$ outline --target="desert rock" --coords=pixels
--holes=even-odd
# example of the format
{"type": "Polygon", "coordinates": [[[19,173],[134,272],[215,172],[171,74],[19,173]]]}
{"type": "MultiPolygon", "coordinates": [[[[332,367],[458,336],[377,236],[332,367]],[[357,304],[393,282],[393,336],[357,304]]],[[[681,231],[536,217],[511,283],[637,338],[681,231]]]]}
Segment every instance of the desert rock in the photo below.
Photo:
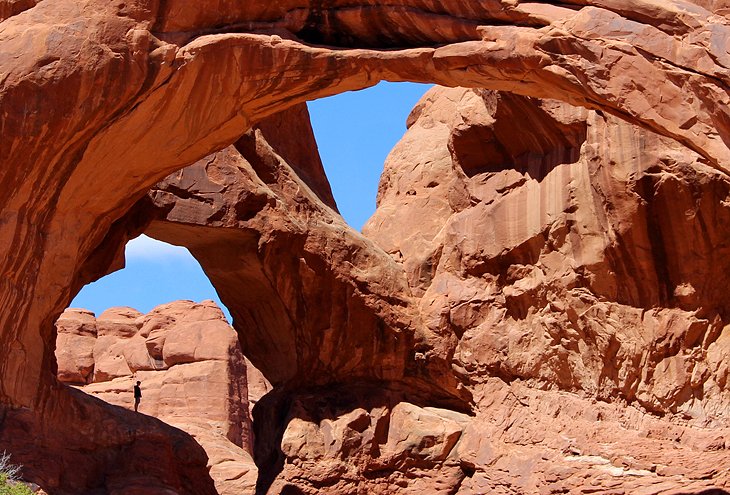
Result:
{"type": "MultiPolygon", "coordinates": [[[[231,147],[166,178],[135,209],[152,220],[145,234],[173,244],[186,246],[200,262],[232,314],[245,354],[273,385],[326,382],[363,376],[387,380],[403,377],[408,350],[414,338],[411,314],[400,308],[408,306],[408,287],[398,263],[372,243],[349,227],[295,172],[299,162],[287,162],[276,151],[283,136],[257,128],[231,147]],[[184,198],[176,193],[185,189],[184,198]]],[[[319,157],[313,139],[291,154],[304,163],[319,157]]],[[[288,112],[293,122],[309,129],[307,111],[288,112]]]]}
{"type": "MultiPolygon", "coordinates": [[[[181,460],[182,448],[163,450],[170,458],[137,466],[119,456],[144,458],[146,442],[129,440],[128,416],[58,385],[55,373],[54,322],[84,284],[120,267],[123,244],[146,227],[147,218],[132,209],[151,187],[170,174],[234,144],[258,122],[306,100],[372,85],[381,79],[421,81],[513,91],[526,96],[558,99],[627,120],[675,140],[701,156],[700,162],[723,172],[730,168],[728,101],[728,13],[724,2],[708,0],[663,2],[596,0],[538,4],[511,0],[480,2],[428,2],[405,0],[398,4],[353,5],[347,2],[201,2],[132,0],[128,2],[7,0],[0,3],[0,117],[3,138],[0,150],[0,212],[0,404],[3,420],[0,439],[19,462],[29,465],[40,450],[57,463],[30,473],[46,487],[73,492],[103,484],[107,473],[134,472],[146,479],[193,493],[209,493],[211,481],[198,454],[181,460]],[[80,411],[101,420],[105,428],[69,429],[80,411]],[[77,469],[89,446],[106,451],[85,469],[77,469]],[[17,431],[34,431],[32,449],[21,441],[17,431]]],[[[365,239],[358,253],[378,253],[372,260],[353,262],[380,269],[369,275],[353,268],[344,287],[378,278],[389,282],[362,298],[355,293],[358,316],[385,321],[385,338],[367,342],[347,333],[355,353],[339,355],[339,362],[319,364],[316,349],[277,348],[260,333],[250,338],[271,356],[304,357],[298,364],[316,363],[315,374],[321,381],[330,369],[344,377],[349,369],[390,381],[407,375],[435,383],[448,398],[468,399],[450,370],[451,336],[434,355],[440,334],[417,323],[420,313],[407,301],[411,287],[397,268],[365,239]]],[[[706,292],[691,281],[673,280],[674,286],[664,288],[690,312],[706,292]]],[[[541,287],[538,272],[528,284],[511,288],[510,309],[526,310],[525,294],[541,287]]],[[[301,167],[302,179],[317,197],[327,199],[315,165],[301,167]]],[[[135,418],[134,439],[155,438],[166,427],[135,418]]],[[[293,378],[273,364],[265,374],[279,386],[293,378]]],[[[682,368],[685,362],[665,364],[678,376],[681,369],[697,383],[706,373],[682,368]]],[[[101,367],[113,375],[127,371],[117,358],[101,367]]],[[[531,375],[530,362],[503,373],[531,375]]],[[[470,255],[479,250],[474,239],[459,247],[470,255]]],[[[687,401],[668,396],[661,408],[687,401]]],[[[289,275],[280,276],[276,290],[285,290],[289,275]]],[[[299,330],[284,322],[285,333],[296,335],[299,330]]],[[[426,297],[437,305],[445,301],[432,293],[426,297]]],[[[570,386],[577,391],[590,388],[583,383],[570,386]]],[[[530,224],[519,235],[534,233],[530,224]]],[[[76,379],[87,378],[80,366],[76,379]]],[[[545,374],[540,379],[564,379],[545,374]]]]}
{"type": "Polygon", "coordinates": [[[721,420],[728,400],[723,371],[714,364],[721,352],[728,302],[724,286],[728,271],[723,252],[730,213],[726,201],[730,188],[726,176],[701,165],[700,157],[655,135],[593,112],[586,113],[564,105],[487,92],[435,89],[412,114],[409,131],[391,155],[381,181],[378,210],[363,231],[390,253],[402,258],[411,287],[422,296],[419,303],[424,321],[436,332],[452,329],[444,338],[458,339],[454,357],[455,368],[478,376],[486,370],[507,380],[519,379],[585,393],[603,399],[617,396],[661,414],[681,413],[708,425],[721,420]],[[514,126],[516,111],[532,114],[529,125],[514,126]],[[483,141],[482,156],[468,147],[483,141]],[[423,150],[423,142],[431,143],[433,150],[423,150]],[[416,222],[415,218],[430,218],[430,223],[416,222]]]}
{"type": "MultiPolygon", "coordinates": [[[[292,349],[287,376],[267,352],[252,343],[243,349],[275,386],[254,408],[255,452],[261,471],[258,490],[342,493],[375,492],[483,493],[502,489],[504,493],[538,493],[556,485],[570,492],[589,484],[606,491],[620,487],[666,493],[682,489],[698,492],[727,483],[722,452],[727,434],[725,372],[725,294],[706,275],[721,264],[730,183],[725,175],[701,163],[701,157],[673,142],[609,116],[558,103],[481,90],[434,88],[409,116],[409,130],[385,164],[376,213],[364,230],[365,238],[348,228],[274,151],[276,139],[256,130],[230,148],[162,181],[138,207],[154,218],[147,233],[189,247],[221,292],[244,342],[254,328],[275,348],[286,348],[290,339],[274,315],[299,314],[292,327],[300,346],[292,349]],[[388,375],[365,359],[354,363],[335,353],[321,353],[312,362],[311,349],[322,348],[318,327],[309,325],[308,299],[340,301],[327,279],[332,279],[381,325],[372,326],[369,319],[329,320],[329,333],[341,343],[355,328],[358,335],[376,335],[384,330],[409,338],[410,354],[390,354],[390,349],[366,348],[370,356],[400,364],[388,375]],[[253,319],[261,305],[233,287],[252,287],[251,277],[262,272],[285,288],[297,285],[302,291],[274,290],[283,307],[306,309],[273,311],[270,301],[264,318],[253,319]],[[234,242],[240,248],[222,272],[218,255],[234,242]],[[363,253],[348,264],[334,262],[341,248],[363,253]],[[257,195],[244,195],[236,189],[246,183],[257,195]],[[287,249],[275,249],[279,238],[287,239],[287,249]],[[388,305],[395,293],[401,303],[388,305]],[[273,412],[287,416],[278,423],[273,412]],[[362,277],[377,270],[381,277],[362,277]]],[[[344,348],[360,350],[356,340],[344,348]]]]}
{"type": "Polygon", "coordinates": [[[140,380],[143,395],[139,410],[141,414],[155,417],[190,434],[206,451],[210,473],[219,494],[253,493],[257,471],[251,457],[252,441],[248,401],[247,371],[235,331],[228,325],[220,309],[211,301],[196,303],[189,301],[178,301],[157,307],[145,315],[129,308],[111,308],[96,318],[84,310],[68,310],[58,319],[59,337],[56,351],[59,358],[59,380],[79,386],[75,373],[78,366],[72,363],[87,360],[86,350],[63,336],[82,334],[90,328],[107,329],[96,339],[110,341],[108,346],[95,346],[91,367],[115,360],[120,362],[116,370],[126,369],[126,373],[95,373],[87,385],[84,381],[78,389],[111,404],[133,410],[133,384],[140,380]],[[156,358],[147,353],[149,338],[157,345],[162,341],[161,350],[164,359],[156,358]],[[62,367],[65,362],[71,369],[62,367]]]}

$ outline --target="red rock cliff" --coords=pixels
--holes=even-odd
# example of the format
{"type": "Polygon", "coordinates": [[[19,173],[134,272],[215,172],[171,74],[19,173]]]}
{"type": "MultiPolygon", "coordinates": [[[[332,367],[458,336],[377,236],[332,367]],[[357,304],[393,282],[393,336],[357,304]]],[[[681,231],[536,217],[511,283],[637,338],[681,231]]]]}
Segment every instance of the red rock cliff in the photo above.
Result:
{"type": "MultiPolygon", "coordinates": [[[[206,451],[210,473],[219,494],[253,493],[257,472],[251,456],[252,440],[248,401],[247,367],[235,332],[227,323],[220,309],[211,300],[197,304],[190,301],[177,301],[156,308],[145,316],[131,308],[110,308],[96,318],[88,311],[77,309],[66,310],[57,321],[58,336],[56,353],[59,365],[58,376],[61,381],[74,385],[84,392],[114,405],[133,410],[133,385],[141,380],[142,398],[138,409],[141,414],[157,418],[190,434],[206,451]]],[[[145,490],[144,485],[133,488],[127,485],[126,490],[145,490]]]]}
{"type": "Polygon", "coordinates": [[[260,492],[349,493],[367,492],[498,493],[580,492],[588,484],[600,492],[646,490],[651,493],[693,493],[726,485],[727,383],[725,328],[727,302],[723,284],[730,181],[683,146],[605,115],[562,104],[481,90],[436,88],[421,101],[409,118],[409,130],[385,163],[376,213],[359,236],[340,220],[274,151],[277,138],[256,130],[225,151],[167,178],[154,189],[142,208],[155,218],[147,232],[162,239],[189,246],[231,309],[246,352],[276,386],[254,410],[260,492]]]}

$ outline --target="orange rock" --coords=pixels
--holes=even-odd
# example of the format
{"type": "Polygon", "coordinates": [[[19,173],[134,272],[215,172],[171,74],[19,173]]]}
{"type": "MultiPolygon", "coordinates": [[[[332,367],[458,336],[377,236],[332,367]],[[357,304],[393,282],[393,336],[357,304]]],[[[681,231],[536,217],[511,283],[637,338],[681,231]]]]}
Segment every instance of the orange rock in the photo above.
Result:
{"type": "MultiPolygon", "coordinates": [[[[252,441],[248,403],[247,370],[234,330],[226,323],[222,312],[211,300],[197,304],[190,301],[177,301],[156,307],[147,316],[127,308],[111,308],[95,320],[92,314],[78,310],[67,311],[59,320],[59,336],[82,333],[90,328],[106,327],[105,334],[98,337],[95,358],[103,365],[111,361],[118,362],[115,373],[95,374],[94,382],[79,389],[111,404],[133,409],[133,385],[141,380],[142,396],[139,413],[155,417],[192,435],[208,454],[208,466],[218,494],[251,492],[255,484],[257,471],[251,456],[252,441]],[[141,361],[154,364],[160,361],[148,354],[143,335],[152,327],[148,337],[163,343],[161,352],[165,359],[159,368],[139,366],[141,361]]],[[[83,348],[64,347],[74,342],[58,338],[57,355],[65,357],[66,361],[59,360],[59,366],[65,362],[73,364],[76,357],[84,359],[83,348]]],[[[73,384],[75,367],[68,370],[59,367],[58,378],[73,384]]],[[[124,485],[126,490],[134,490],[133,483],[124,485]]]]}
{"type": "MultiPolygon", "coordinates": [[[[728,9],[722,0],[631,1],[593,0],[562,5],[508,0],[354,5],[349,2],[247,2],[8,0],[0,3],[0,126],[3,135],[0,151],[0,350],[0,441],[23,464],[30,465],[39,451],[58,461],[28,471],[51,490],[80,491],[113,484],[107,474],[129,472],[188,492],[207,493],[211,484],[197,454],[181,460],[183,448],[165,450],[167,457],[155,463],[131,464],[146,455],[143,439],[169,429],[139,420],[129,440],[127,416],[58,386],[55,377],[53,323],[82,285],[122,266],[123,243],[145,228],[148,218],[131,208],[158,180],[236,142],[257,122],[308,99],[366,87],[382,79],[422,81],[511,91],[533,97],[559,99],[622,118],[673,139],[700,155],[679,173],[656,173],[637,164],[644,181],[635,189],[621,187],[633,182],[627,169],[623,150],[632,150],[633,129],[614,132],[608,117],[605,136],[617,143],[601,168],[591,168],[590,150],[573,186],[580,199],[615,200],[605,217],[561,209],[571,203],[565,181],[551,177],[517,186],[515,174],[452,191],[451,204],[464,213],[443,231],[445,252],[427,256],[425,266],[412,258],[405,273],[394,259],[321,215],[321,230],[299,222],[309,208],[264,229],[261,254],[255,236],[220,253],[221,260],[239,250],[263,255],[270,272],[251,270],[262,298],[248,297],[244,304],[272,302],[275,313],[317,307],[334,316],[336,333],[323,316],[306,321],[302,334],[297,311],[277,322],[261,313],[237,316],[251,330],[246,347],[261,349],[253,360],[276,386],[290,381],[312,365],[320,384],[331,376],[400,380],[405,377],[462,402],[472,393],[452,372],[454,349],[459,341],[458,372],[488,369],[508,379],[529,375],[543,385],[632,397],[657,411],[676,409],[702,419],[688,404],[707,375],[690,351],[662,367],[675,377],[690,377],[682,394],[652,393],[654,376],[636,377],[633,371],[644,352],[622,347],[605,386],[596,371],[615,350],[623,330],[643,320],[645,308],[664,307],[681,320],[703,303],[723,298],[701,282],[714,278],[675,259],[650,259],[640,253],[668,244],[677,253],[694,255],[673,214],[674,198],[704,219],[722,210],[693,199],[702,190],[687,186],[714,176],[705,166],[730,171],[728,9]],[[623,258],[626,253],[605,248],[606,236],[592,236],[599,224],[615,247],[635,246],[637,266],[602,263],[604,253],[623,258]],[[618,162],[618,190],[592,189],[591,174],[603,175],[618,162]],[[303,263],[277,264],[298,226],[303,263]],[[331,306],[349,309],[339,313],[314,296],[292,305],[296,292],[315,293],[323,288],[341,298],[331,306]],[[68,429],[81,410],[113,432],[68,429]],[[70,445],[106,452],[91,466],[68,453],[70,445]],[[558,298],[566,314],[555,322],[546,286],[572,293],[558,298]],[[612,324],[613,303],[636,308],[629,318],[612,324]],[[257,323],[281,326],[283,339],[269,339],[257,323]],[[562,189],[549,199],[534,200],[543,183],[562,189]],[[486,315],[476,307],[486,300],[496,300],[501,308],[486,315]],[[30,451],[17,432],[32,431],[36,445],[30,451]],[[486,353],[485,363],[468,356],[476,350],[486,353]],[[295,348],[303,334],[314,347],[295,348]],[[452,311],[460,314],[452,328],[445,328],[452,311]],[[497,325],[512,318],[530,325],[497,325]],[[658,239],[656,225],[672,225],[658,239]],[[591,294],[612,303],[594,305],[591,294]],[[503,357],[526,353],[502,366],[503,357]],[[488,206],[488,198],[511,197],[488,206]],[[492,266],[507,263],[506,274],[492,266]],[[546,216],[564,215],[557,224],[546,216]],[[330,264],[311,267],[324,257],[330,264]],[[373,339],[382,325],[385,337],[373,339]]],[[[279,166],[259,139],[247,138],[262,160],[249,182],[246,214],[277,205],[277,198],[303,198],[269,183],[299,187],[326,201],[325,181],[304,177],[319,172],[316,163],[291,168],[303,178],[289,181],[275,179],[279,166]]],[[[709,344],[720,331],[712,315],[696,313],[708,331],[687,330],[709,344]]],[[[114,359],[102,363],[99,377],[126,371],[106,343],[99,348],[114,359]]],[[[209,204],[195,220],[211,227],[225,211],[209,204]]],[[[721,238],[710,232],[699,252],[706,257],[721,238]]],[[[600,129],[602,116],[591,113],[592,129],[600,129]]],[[[287,200],[278,213],[297,206],[287,200]]],[[[418,237],[419,251],[431,240],[418,237]]],[[[506,156],[492,146],[491,156],[506,156]]],[[[442,196],[439,215],[447,212],[442,196]]]]}
{"type": "Polygon", "coordinates": [[[56,324],[58,334],[56,346],[56,356],[59,380],[67,383],[78,384],[86,384],[92,380],[94,371],[95,363],[93,352],[97,337],[96,320],[92,312],[79,309],[69,309],[61,315],[56,324]]]}

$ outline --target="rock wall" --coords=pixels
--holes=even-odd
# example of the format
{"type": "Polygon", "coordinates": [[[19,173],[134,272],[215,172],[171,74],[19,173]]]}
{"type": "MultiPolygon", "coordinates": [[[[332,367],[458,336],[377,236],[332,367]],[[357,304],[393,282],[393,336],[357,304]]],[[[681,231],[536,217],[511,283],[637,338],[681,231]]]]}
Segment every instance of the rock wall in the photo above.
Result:
{"type": "Polygon", "coordinates": [[[231,310],[246,353],[275,386],[254,408],[255,456],[260,472],[256,493],[582,493],[589,485],[594,492],[698,493],[727,486],[726,438],[728,434],[726,344],[727,304],[725,286],[729,180],[681,145],[607,115],[558,103],[481,90],[434,88],[409,116],[407,133],[390,155],[381,180],[377,210],[360,235],[345,225],[276,151],[277,136],[257,129],[228,149],[163,180],[137,208],[153,219],[147,233],[191,249],[231,310]],[[399,347],[381,346],[391,338],[399,347]],[[381,364],[393,363],[387,374],[381,364]]]}
{"type": "MultiPolygon", "coordinates": [[[[83,285],[118,267],[123,243],[144,228],[145,219],[128,216],[133,205],[162,178],[236,142],[253,124],[305,100],[369,86],[382,79],[423,81],[506,90],[541,98],[557,98],[618,116],[680,141],[717,169],[728,170],[728,13],[723,2],[577,0],[566,3],[490,0],[486,2],[441,2],[406,0],[394,3],[310,2],[198,2],[139,0],[112,3],[95,0],[0,1],[0,125],[3,137],[0,153],[0,400],[0,440],[20,463],[28,464],[39,456],[56,459],[65,477],[33,472],[44,485],[73,492],[98,486],[113,473],[134,472],[192,493],[211,493],[200,451],[189,438],[185,459],[177,456],[186,449],[166,449],[166,460],[131,466],[130,459],[143,458],[146,442],[160,435],[160,424],[128,416],[58,385],[55,375],[55,321],[83,285]],[[105,452],[87,464],[65,452],[68,445],[105,452]],[[102,429],[69,429],[80,412],[99,419],[102,429]],[[33,431],[31,447],[17,431],[33,431]],[[137,424],[130,439],[128,421],[137,424]]],[[[389,379],[422,367],[421,352],[399,358],[412,345],[391,340],[386,363],[380,373],[389,379]]],[[[444,362],[440,364],[439,388],[464,400],[444,362]]],[[[411,323],[385,318],[388,327],[410,336],[411,323]]],[[[437,373],[430,359],[425,382],[437,373]]],[[[425,335],[414,327],[414,340],[425,335]]]]}
{"type": "Polygon", "coordinates": [[[498,378],[488,378],[475,388],[478,408],[473,416],[423,404],[417,405],[396,396],[386,397],[352,387],[327,391],[317,390],[293,398],[280,441],[285,458],[282,468],[265,493],[347,494],[378,493],[478,495],[488,493],[511,495],[547,493],[627,493],[720,495],[728,493],[727,428],[700,428],[656,416],[621,402],[597,401],[558,391],[542,391],[515,381],[509,384],[498,378]]]}
{"type": "Polygon", "coordinates": [[[727,486],[722,457],[728,427],[727,352],[727,258],[730,179],[700,164],[700,157],[662,138],[599,113],[583,111],[561,104],[477,90],[433,89],[409,116],[409,131],[389,156],[380,184],[377,210],[362,232],[402,262],[425,324],[442,336],[454,370],[474,393],[477,412],[452,453],[465,471],[458,493],[578,493],[589,484],[599,493],[632,492],[646,486],[647,493],[688,493],[727,486]]]}
{"type": "Polygon", "coordinates": [[[455,343],[454,365],[471,382],[486,374],[508,380],[526,380],[538,387],[576,391],[605,400],[623,399],[660,414],[681,413],[703,425],[724,421],[728,403],[725,368],[727,307],[729,210],[727,200],[730,188],[727,176],[702,165],[698,156],[654,134],[626,125],[611,117],[558,104],[481,91],[437,89],[428,94],[411,115],[409,132],[390,155],[381,181],[377,211],[363,232],[403,263],[411,288],[421,296],[419,307],[427,325],[455,343]],[[519,113],[529,116],[529,120],[516,120],[519,113]]]}
{"type": "MultiPolygon", "coordinates": [[[[134,403],[132,390],[136,381],[141,381],[142,399],[139,408],[141,414],[154,417],[188,433],[204,448],[208,458],[208,466],[218,494],[232,494],[253,493],[257,472],[251,456],[253,440],[248,405],[247,370],[236,333],[227,323],[221,310],[211,300],[198,304],[187,301],[178,301],[157,307],[145,315],[131,308],[110,308],[97,317],[83,309],[67,309],[57,321],[58,337],[56,350],[59,380],[75,386],[85,393],[111,404],[133,410],[134,403]]],[[[137,493],[157,493],[151,488],[126,486],[125,490],[135,489],[137,493]]]]}

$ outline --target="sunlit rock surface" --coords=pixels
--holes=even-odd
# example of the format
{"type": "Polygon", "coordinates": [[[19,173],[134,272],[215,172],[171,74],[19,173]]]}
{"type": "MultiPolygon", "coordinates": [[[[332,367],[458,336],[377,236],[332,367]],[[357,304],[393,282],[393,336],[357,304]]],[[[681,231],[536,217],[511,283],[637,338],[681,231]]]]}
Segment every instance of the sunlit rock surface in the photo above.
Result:
{"type": "Polygon", "coordinates": [[[606,115],[558,103],[481,90],[435,88],[425,96],[408,119],[408,131],[386,161],[376,211],[361,235],[351,230],[295,173],[292,166],[276,153],[276,136],[259,130],[248,134],[236,145],[165,179],[139,207],[154,219],[147,233],[191,249],[231,310],[246,353],[275,386],[254,408],[255,456],[260,468],[258,492],[351,493],[580,493],[587,485],[598,492],[695,493],[727,485],[727,405],[726,278],[730,180],[679,144],[606,115]],[[400,354],[372,344],[391,332],[404,349],[400,354]],[[291,353],[286,360],[256,342],[291,353]],[[386,376],[377,363],[396,363],[386,376]]]}
{"type": "MultiPolygon", "coordinates": [[[[146,228],[148,219],[131,208],[164,177],[238,142],[255,124],[305,100],[369,86],[383,79],[420,81],[512,91],[527,96],[558,99],[622,118],[675,140],[702,157],[699,163],[724,172],[730,169],[728,6],[721,0],[672,1],[574,0],[563,2],[402,0],[396,3],[216,1],[3,0],[0,9],[0,337],[0,444],[25,466],[29,477],[57,493],[79,493],[85,490],[119,490],[116,482],[134,474],[151,486],[197,494],[211,493],[212,483],[198,445],[150,419],[132,416],[57,384],[53,324],[83,285],[120,266],[124,242],[146,228]],[[161,446],[157,462],[144,462],[151,440],[161,446]],[[95,419],[79,426],[78,416],[95,419]]],[[[471,410],[475,390],[466,376],[481,368],[466,352],[498,350],[486,366],[502,376],[533,380],[542,387],[599,395],[609,389],[634,404],[682,413],[707,374],[690,355],[667,363],[664,358],[696,347],[692,338],[673,340],[653,358],[685,385],[682,393],[653,375],[632,379],[646,352],[622,347],[607,314],[598,335],[596,356],[588,362],[586,349],[554,354],[548,342],[577,339],[552,328],[550,337],[529,335],[551,360],[538,370],[534,359],[512,358],[501,368],[502,354],[525,349],[524,326],[517,323],[513,341],[486,342],[475,329],[491,317],[502,323],[505,317],[475,309],[474,329],[442,327],[432,321],[444,303],[437,285],[413,284],[414,257],[402,272],[397,258],[338,227],[338,243],[297,240],[316,253],[304,263],[278,264],[280,276],[269,283],[288,303],[277,304],[276,315],[295,300],[296,281],[328,280],[342,307],[352,307],[358,321],[368,321],[363,334],[342,315],[335,315],[335,340],[326,334],[327,322],[300,320],[297,313],[282,321],[283,335],[303,337],[306,344],[327,343],[325,350],[267,339],[268,333],[256,329],[245,347],[264,349],[252,359],[276,386],[294,385],[292,372],[313,363],[315,384],[324,385],[328,376],[372,378],[396,388],[405,385],[408,400],[471,410]],[[606,386],[595,375],[607,348],[627,364],[617,378],[607,369],[606,386]],[[298,360],[293,366],[264,368],[265,355],[298,360]],[[311,270],[317,276],[308,280],[309,261],[319,258],[332,260],[311,270]],[[425,311],[419,301],[433,301],[432,311],[425,311]],[[555,375],[562,361],[572,367],[555,375]]],[[[716,297],[680,267],[654,277],[648,264],[598,275],[569,289],[584,287],[602,303],[634,307],[643,328],[655,328],[650,344],[668,328],[654,307],[691,312],[716,297]],[[639,290],[624,273],[650,284],[672,282],[661,290],[639,290]]],[[[530,302],[544,286],[538,274],[515,270],[491,287],[506,289],[504,309],[517,321],[538,321],[530,302]]],[[[497,270],[468,260],[494,258],[495,252],[479,251],[485,232],[460,244],[466,266],[452,257],[456,244],[444,243],[444,262],[469,271],[478,293],[497,270]]],[[[533,239],[516,264],[532,267],[544,218],[529,217],[531,222],[513,232],[500,228],[498,247],[533,239]]],[[[690,421],[712,421],[713,400],[722,401],[722,380],[706,379],[719,393],[696,398],[690,421]]],[[[715,342],[714,314],[697,312],[698,325],[685,332],[683,315],[676,331],[715,342]]],[[[655,176],[638,195],[649,205],[653,188],[681,187],[682,174],[671,172],[679,182],[655,176]]],[[[273,267],[289,247],[282,234],[294,228],[282,225],[264,265],[273,267]]],[[[328,205],[314,167],[295,171],[300,180],[328,205]]],[[[586,238],[586,278],[594,276],[588,257],[604,240],[586,238]]],[[[66,368],[78,381],[88,378],[87,362],[66,368]]],[[[658,247],[661,242],[629,238],[615,244],[658,247]]],[[[455,163],[474,174],[474,162],[456,153],[455,163]]],[[[578,249],[557,230],[551,244],[578,249]]],[[[306,232],[296,205],[284,201],[295,222],[306,232]]],[[[491,185],[473,198],[485,211],[491,185]]],[[[721,352],[707,348],[709,362],[722,363],[721,352]]],[[[708,169],[692,164],[692,174],[708,175],[708,169]]],[[[453,143],[471,142],[466,130],[453,143]]],[[[471,231],[465,214],[462,236],[471,231]]],[[[712,274],[698,271],[702,280],[713,280],[712,274]]],[[[655,204],[647,218],[660,215],[655,204]]],[[[111,374],[125,371],[108,364],[111,374]]],[[[459,316],[460,325],[473,319],[459,316]]]]}
{"type": "Polygon", "coordinates": [[[619,398],[660,414],[680,414],[696,424],[711,425],[724,421],[728,405],[725,326],[728,319],[729,296],[730,185],[727,176],[703,165],[697,155],[665,139],[612,118],[558,104],[481,91],[435,89],[411,113],[409,130],[390,155],[381,181],[377,211],[363,232],[403,263],[426,325],[454,341],[454,366],[475,382],[485,375],[530,381],[535,387],[575,391],[604,400],[619,398]],[[517,121],[518,112],[531,117],[528,121],[517,121]]]}
{"type": "Polygon", "coordinates": [[[257,472],[251,456],[252,442],[248,401],[247,370],[235,331],[228,325],[222,312],[211,300],[202,302],[178,301],[157,307],[145,315],[130,308],[111,308],[97,317],[85,310],[70,309],[63,313],[57,323],[59,334],[56,351],[59,363],[58,375],[60,380],[76,386],[82,391],[114,405],[130,409],[134,408],[133,385],[141,380],[142,399],[139,408],[141,414],[155,417],[192,435],[206,451],[210,473],[219,494],[253,493],[257,472]]]}

